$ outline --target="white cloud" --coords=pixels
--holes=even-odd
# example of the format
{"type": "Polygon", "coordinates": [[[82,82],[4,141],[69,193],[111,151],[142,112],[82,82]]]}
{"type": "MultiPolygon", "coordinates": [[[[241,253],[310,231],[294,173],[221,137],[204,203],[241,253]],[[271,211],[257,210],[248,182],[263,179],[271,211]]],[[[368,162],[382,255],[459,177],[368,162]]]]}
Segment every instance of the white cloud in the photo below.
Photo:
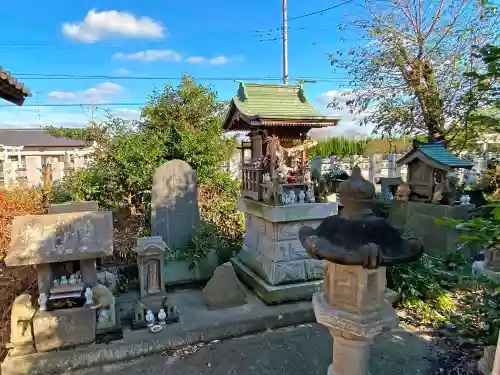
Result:
{"type": "Polygon", "coordinates": [[[119,69],[118,69],[114,71],[116,74],[123,75],[127,75],[131,74],[131,71],[125,68],[121,68],[119,69]]]}
{"type": "Polygon", "coordinates": [[[134,109],[122,108],[113,111],[113,115],[128,120],[139,120],[141,115],[141,111],[134,109]]]}
{"type": "Polygon", "coordinates": [[[123,53],[116,53],[113,57],[113,59],[120,60],[136,60],[150,62],[155,61],[178,62],[182,60],[181,56],[178,52],[171,50],[147,50],[145,51],[141,51],[134,53],[127,54],[123,53]]]}
{"type": "Polygon", "coordinates": [[[215,65],[223,65],[228,63],[228,58],[225,56],[217,56],[217,57],[210,59],[210,64],[215,65]]]}
{"type": "Polygon", "coordinates": [[[311,130],[309,134],[313,139],[319,139],[334,136],[342,136],[355,137],[366,136],[372,133],[373,129],[373,125],[361,126],[360,121],[372,113],[373,113],[373,108],[369,108],[361,113],[359,114],[352,114],[346,106],[346,102],[355,98],[351,90],[331,90],[320,95],[316,99],[318,110],[326,115],[335,116],[340,118],[337,126],[333,127],[311,130]],[[335,99],[338,103],[340,108],[328,108],[328,104],[332,103],[335,99]]]}
{"type": "Polygon", "coordinates": [[[67,100],[76,98],[76,94],[73,92],[67,92],[57,91],[53,91],[48,94],[49,97],[54,99],[63,100],[67,100]]]}
{"type": "Polygon", "coordinates": [[[114,38],[140,38],[156,39],[164,37],[165,28],[161,23],[148,17],[137,17],[130,13],[126,12],[121,12],[114,10],[99,12],[92,8],[83,20],[84,21],[73,23],[64,23],[62,26],[62,31],[68,38],[85,43],[93,43],[100,40],[114,38]]]}
{"type": "Polygon", "coordinates": [[[223,65],[227,64],[232,61],[237,62],[242,62],[244,58],[240,57],[234,58],[229,58],[225,56],[221,55],[222,56],[218,56],[211,58],[209,58],[201,56],[196,56],[190,57],[185,60],[188,63],[195,64],[208,63],[212,65],[223,65]]]}
{"type": "Polygon", "coordinates": [[[198,64],[206,62],[208,60],[204,57],[200,56],[194,56],[186,59],[186,62],[194,64],[198,64]]]}
{"type": "Polygon", "coordinates": [[[123,90],[123,87],[117,84],[110,82],[104,82],[94,87],[81,91],[70,92],[58,91],[54,91],[48,94],[48,97],[55,100],[64,101],[69,101],[67,100],[76,101],[83,101],[86,103],[91,103],[95,104],[104,103],[108,101],[113,96],[117,94],[123,90]]]}

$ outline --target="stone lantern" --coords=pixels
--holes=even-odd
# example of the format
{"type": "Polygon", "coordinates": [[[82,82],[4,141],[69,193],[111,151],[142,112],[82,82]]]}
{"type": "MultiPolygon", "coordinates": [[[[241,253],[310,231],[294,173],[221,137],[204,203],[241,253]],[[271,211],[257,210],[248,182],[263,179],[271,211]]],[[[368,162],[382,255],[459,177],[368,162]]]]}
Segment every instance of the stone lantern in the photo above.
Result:
{"type": "Polygon", "coordinates": [[[340,199],[344,207],[339,216],[329,216],[315,229],[305,226],[299,229],[299,239],[311,258],[326,260],[323,290],[313,295],[313,305],[317,321],[328,328],[334,340],[333,359],[328,371],[328,375],[367,375],[371,344],[376,336],[385,331],[396,328],[399,322],[395,311],[383,295],[386,285],[386,266],[417,260],[423,254],[423,247],[418,239],[402,239],[400,233],[385,220],[374,215],[372,211],[375,189],[373,184],[362,178],[360,169],[356,166],[353,170],[350,179],[340,184],[339,189],[340,199]]]}

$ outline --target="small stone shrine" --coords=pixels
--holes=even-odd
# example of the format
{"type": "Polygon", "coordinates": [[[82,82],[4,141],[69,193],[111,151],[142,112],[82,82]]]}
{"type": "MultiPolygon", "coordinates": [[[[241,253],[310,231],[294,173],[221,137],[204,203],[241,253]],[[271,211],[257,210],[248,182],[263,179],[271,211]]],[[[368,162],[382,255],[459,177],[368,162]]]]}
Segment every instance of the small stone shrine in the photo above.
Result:
{"type": "MultiPolygon", "coordinates": [[[[36,351],[46,351],[93,342],[96,336],[96,314],[86,303],[86,291],[97,284],[96,258],[111,255],[113,248],[113,225],[111,212],[74,212],[61,214],[43,215],[32,215],[15,217],[13,222],[11,246],[5,260],[6,266],[20,266],[35,265],[37,270],[40,308],[35,313],[32,321],[36,351]]],[[[12,315],[13,322],[18,320],[14,309],[12,315]]]]}
{"type": "Polygon", "coordinates": [[[140,294],[142,300],[149,296],[155,296],[166,297],[166,293],[164,289],[164,273],[163,273],[165,258],[165,254],[167,247],[161,236],[156,236],[154,237],[145,237],[137,239],[137,246],[133,249],[137,254],[137,262],[139,274],[140,288],[140,294]]]}
{"type": "Polygon", "coordinates": [[[139,274],[140,294],[140,298],[135,308],[135,316],[133,324],[133,328],[142,328],[146,326],[145,315],[148,310],[157,313],[163,308],[167,316],[163,321],[170,322],[178,321],[178,315],[175,308],[167,306],[167,295],[165,289],[164,275],[165,255],[168,248],[161,236],[155,236],[153,237],[145,237],[137,239],[137,246],[133,249],[137,254],[137,262],[139,274]]]}
{"type": "Polygon", "coordinates": [[[384,219],[374,215],[372,211],[375,189],[373,184],[363,179],[360,169],[356,166],[353,170],[350,179],[340,184],[339,195],[344,207],[339,216],[331,216],[322,221],[316,229],[305,226],[300,228],[299,235],[302,244],[312,258],[326,260],[324,290],[313,295],[313,305],[317,321],[328,328],[334,340],[333,359],[328,371],[328,375],[367,375],[371,345],[375,336],[398,326],[398,318],[395,311],[385,298],[384,294],[386,283],[386,267],[415,260],[421,256],[423,251],[421,243],[416,239],[405,240],[401,238],[399,232],[384,219]]]}
{"type": "Polygon", "coordinates": [[[231,260],[237,276],[268,304],[309,298],[320,287],[323,274],[323,262],[308,258],[298,239],[298,229],[303,225],[317,226],[326,217],[337,212],[337,203],[318,203],[314,193],[314,184],[304,143],[308,138],[309,129],[336,125],[339,118],[322,116],[307,99],[302,85],[271,85],[241,82],[236,96],[232,99],[224,127],[226,131],[247,131],[251,140],[251,161],[242,163],[242,189],[238,204],[240,210],[244,212],[246,229],[243,247],[237,256],[231,260]]]}

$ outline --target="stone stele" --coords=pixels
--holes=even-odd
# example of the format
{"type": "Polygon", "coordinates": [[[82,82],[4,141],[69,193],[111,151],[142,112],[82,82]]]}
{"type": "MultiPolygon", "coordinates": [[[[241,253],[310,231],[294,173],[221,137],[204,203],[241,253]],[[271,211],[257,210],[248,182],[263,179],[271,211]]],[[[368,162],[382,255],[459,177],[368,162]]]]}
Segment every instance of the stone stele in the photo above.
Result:
{"type": "Polygon", "coordinates": [[[29,215],[15,217],[12,226],[11,244],[5,262],[7,266],[20,266],[100,258],[104,256],[112,255],[113,247],[113,224],[111,212],[100,211],[102,212],[80,212],[46,215],[29,215]]]}
{"type": "Polygon", "coordinates": [[[228,262],[218,267],[215,271],[213,276],[209,281],[203,290],[206,303],[209,309],[224,309],[244,305],[246,302],[246,292],[237,277],[233,268],[232,264],[228,262]]]}
{"type": "Polygon", "coordinates": [[[170,249],[174,249],[188,245],[192,242],[192,237],[199,225],[199,212],[197,204],[197,179],[196,172],[185,162],[181,160],[173,160],[164,164],[157,168],[153,176],[152,195],[152,236],[161,236],[170,249]]]}

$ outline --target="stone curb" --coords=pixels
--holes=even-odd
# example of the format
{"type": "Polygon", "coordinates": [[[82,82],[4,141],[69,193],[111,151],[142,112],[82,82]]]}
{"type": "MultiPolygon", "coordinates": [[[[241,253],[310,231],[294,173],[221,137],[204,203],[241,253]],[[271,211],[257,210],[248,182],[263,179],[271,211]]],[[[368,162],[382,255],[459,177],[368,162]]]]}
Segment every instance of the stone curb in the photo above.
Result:
{"type": "Polygon", "coordinates": [[[270,314],[242,321],[233,321],[214,326],[209,326],[183,330],[172,336],[164,337],[153,335],[149,338],[127,343],[120,342],[107,344],[100,344],[78,348],[73,350],[38,353],[27,356],[6,359],[2,364],[2,375],[51,375],[70,370],[86,369],[97,366],[129,360],[170,350],[197,343],[232,338],[261,332],[274,328],[280,328],[304,323],[315,322],[315,317],[311,304],[310,307],[291,310],[278,315],[270,314]]]}

